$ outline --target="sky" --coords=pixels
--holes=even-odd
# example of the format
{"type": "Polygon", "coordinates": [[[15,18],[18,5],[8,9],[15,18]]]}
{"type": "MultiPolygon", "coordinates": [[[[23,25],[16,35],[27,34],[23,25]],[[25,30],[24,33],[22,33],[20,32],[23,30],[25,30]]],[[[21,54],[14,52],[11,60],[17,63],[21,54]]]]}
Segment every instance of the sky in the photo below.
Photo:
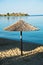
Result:
{"type": "Polygon", "coordinates": [[[17,13],[15,12],[19,13],[19,12],[23,13],[27,13],[32,15],[35,14],[43,14],[43,0],[0,0],[0,13],[9,13],[7,12],[11,13],[13,12],[17,13]]]}

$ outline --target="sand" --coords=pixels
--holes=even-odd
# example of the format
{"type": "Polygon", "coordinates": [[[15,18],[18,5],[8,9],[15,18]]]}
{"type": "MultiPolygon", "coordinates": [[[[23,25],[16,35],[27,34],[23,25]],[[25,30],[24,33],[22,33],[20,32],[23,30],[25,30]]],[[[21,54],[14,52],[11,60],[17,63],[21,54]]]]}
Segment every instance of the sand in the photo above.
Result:
{"type": "Polygon", "coordinates": [[[23,65],[43,65],[43,46],[38,44],[33,43],[31,42],[32,43],[28,42],[23,42],[23,56],[21,56],[21,52],[20,47],[21,49],[20,42],[21,41],[12,40],[0,38],[0,65],[20,65],[18,64],[23,65]]]}

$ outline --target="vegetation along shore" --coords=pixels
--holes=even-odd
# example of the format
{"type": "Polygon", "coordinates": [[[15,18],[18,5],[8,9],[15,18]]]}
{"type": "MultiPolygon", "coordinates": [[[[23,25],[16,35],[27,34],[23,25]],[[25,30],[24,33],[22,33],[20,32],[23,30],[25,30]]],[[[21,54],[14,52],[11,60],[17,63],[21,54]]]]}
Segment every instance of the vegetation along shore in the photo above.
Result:
{"type": "Polygon", "coordinates": [[[0,16],[29,16],[29,14],[25,13],[8,13],[4,14],[0,14],[0,16]]]}

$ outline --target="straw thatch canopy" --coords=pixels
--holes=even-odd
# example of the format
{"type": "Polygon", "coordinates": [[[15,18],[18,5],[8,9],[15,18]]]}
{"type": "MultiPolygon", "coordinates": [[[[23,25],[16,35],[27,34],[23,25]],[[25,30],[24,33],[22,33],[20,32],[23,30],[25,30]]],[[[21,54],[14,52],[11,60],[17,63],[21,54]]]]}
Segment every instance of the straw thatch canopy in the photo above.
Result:
{"type": "Polygon", "coordinates": [[[30,24],[29,24],[22,20],[19,20],[19,21],[12,25],[7,27],[8,28],[4,28],[4,30],[13,31],[29,31],[34,30],[38,30],[38,28],[34,26],[33,26],[30,24]]]}

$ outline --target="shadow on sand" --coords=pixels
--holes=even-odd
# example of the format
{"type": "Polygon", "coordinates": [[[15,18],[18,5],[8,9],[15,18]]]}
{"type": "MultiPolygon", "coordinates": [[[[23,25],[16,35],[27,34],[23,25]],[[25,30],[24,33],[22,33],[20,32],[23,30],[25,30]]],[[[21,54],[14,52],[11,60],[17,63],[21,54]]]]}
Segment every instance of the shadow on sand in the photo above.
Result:
{"type": "MultiPolygon", "coordinates": [[[[20,48],[21,50],[21,45],[20,41],[7,39],[5,38],[0,38],[0,51],[2,51],[7,50],[11,48],[11,49],[14,48],[20,48]]],[[[38,47],[42,45],[38,44],[37,44],[29,42],[22,42],[23,44],[23,51],[29,51],[38,47]]]]}

